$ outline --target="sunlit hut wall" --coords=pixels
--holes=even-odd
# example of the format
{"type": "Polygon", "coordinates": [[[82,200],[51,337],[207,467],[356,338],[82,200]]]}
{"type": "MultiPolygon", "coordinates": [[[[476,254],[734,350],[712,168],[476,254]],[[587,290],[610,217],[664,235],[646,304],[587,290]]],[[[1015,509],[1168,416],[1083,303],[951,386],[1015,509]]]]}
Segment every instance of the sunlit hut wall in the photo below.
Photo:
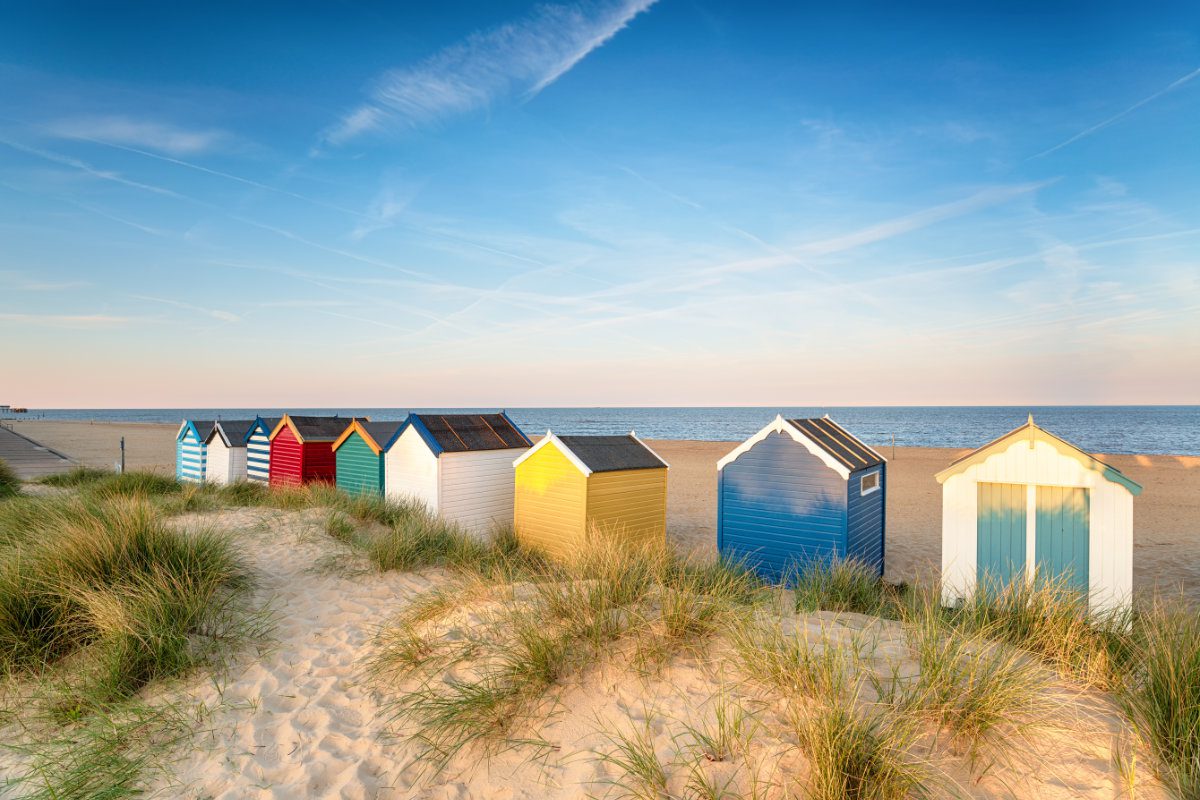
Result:
{"type": "Polygon", "coordinates": [[[246,437],[257,420],[219,420],[214,423],[211,431],[205,441],[207,451],[206,458],[206,482],[224,485],[246,480],[247,457],[246,437]]]}
{"type": "Polygon", "coordinates": [[[269,483],[270,452],[270,437],[275,428],[279,424],[280,418],[269,418],[257,417],[245,437],[247,466],[247,479],[252,482],[269,483]]]}
{"type": "Polygon", "coordinates": [[[793,578],[812,563],[851,559],[865,564],[882,577],[885,551],[886,459],[829,418],[784,420],[781,415],[718,462],[718,510],[717,543],[720,556],[752,566],[761,576],[773,582],[793,578]]]}
{"type": "Polygon", "coordinates": [[[388,498],[423,504],[432,512],[470,532],[486,534],[499,525],[509,525],[513,514],[513,459],[530,448],[531,442],[504,412],[490,414],[410,414],[402,427],[385,446],[385,485],[388,498]]]}
{"type": "Polygon", "coordinates": [[[385,460],[384,447],[403,425],[403,421],[370,422],[353,419],[333,445],[336,462],[336,481],[339,488],[353,495],[383,495],[385,488],[385,460]]]}
{"type": "Polygon", "coordinates": [[[184,419],[178,431],[176,451],[177,460],[176,469],[176,478],[181,481],[204,482],[206,475],[207,448],[205,441],[212,429],[213,421],[184,419]]]}
{"type": "Polygon", "coordinates": [[[334,483],[336,479],[336,462],[332,447],[333,443],[344,430],[348,421],[345,417],[295,416],[285,414],[272,432],[270,438],[270,454],[269,481],[271,486],[301,485],[316,482],[334,483]]]}
{"type": "Polygon", "coordinates": [[[568,555],[592,535],[612,536],[629,544],[655,546],[665,543],[668,464],[632,433],[621,436],[558,436],[549,431],[539,443],[514,463],[516,492],[514,516],[515,531],[522,542],[560,556],[568,555]]]}
{"type": "Polygon", "coordinates": [[[1061,580],[1088,596],[1093,610],[1117,608],[1129,602],[1132,592],[1133,499],[1143,488],[1111,466],[1037,426],[1031,414],[1027,423],[954,462],[935,477],[943,487],[942,569],[944,602],[954,604],[971,594],[983,580],[998,584],[1041,576],[1061,580]]]}

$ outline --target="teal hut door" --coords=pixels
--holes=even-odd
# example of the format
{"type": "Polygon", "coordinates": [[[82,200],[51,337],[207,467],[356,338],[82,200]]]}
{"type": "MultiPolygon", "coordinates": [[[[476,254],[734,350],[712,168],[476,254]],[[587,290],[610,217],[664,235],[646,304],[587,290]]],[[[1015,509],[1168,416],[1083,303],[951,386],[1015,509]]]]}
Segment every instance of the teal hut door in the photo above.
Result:
{"type": "Polygon", "coordinates": [[[1068,587],[1086,596],[1089,589],[1089,523],[1090,501],[1088,490],[1083,488],[1038,486],[1035,547],[1036,565],[1039,576],[1054,580],[1060,580],[1068,587]]]}
{"type": "Polygon", "coordinates": [[[1023,578],[1026,561],[1026,506],[1027,490],[1026,485],[979,482],[978,488],[977,533],[977,584],[985,590],[997,590],[1012,583],[1016,579],[1023,578]]]}

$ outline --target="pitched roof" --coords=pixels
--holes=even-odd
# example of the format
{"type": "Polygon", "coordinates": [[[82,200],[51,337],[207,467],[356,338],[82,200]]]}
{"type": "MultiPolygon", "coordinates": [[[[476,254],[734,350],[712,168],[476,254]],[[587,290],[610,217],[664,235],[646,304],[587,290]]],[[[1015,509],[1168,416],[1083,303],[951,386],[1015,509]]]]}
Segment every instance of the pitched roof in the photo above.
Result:
{"type": "Polygon", "coordinates": [[[1054,435],[1034,423],[1031,413],[1026,423],[952,462],[948,467],[935,475],[935,479],[940,483],[944,483],[946,479],[965,470],[972,465],[985,461],[989,456],[1007,449],[1009,440],[1016,438],[1024,438],[1032,442],[1041,441],[1053,447],[1062,454],[1075,459],[1087,468],[1100,473],[1108,480],[1123,486],[1136,496],[1142,492],[1142,486],[1126,476],[1118,469],[1104,462],[1073,444],[1054,435]]]}
{"type": "Polygon", "coordinates": [[[275,417],[263,417],[259,416],[253,423],[250,430],[247,431],[246,438],[248,439],[254,428],[261,422],[268,435],[276,428],[281,420],[281,418],[275,417]]]}
{"type": "Polygon", "coordinates": [[[346,418],[335,416],[294,416],[285,414],[275,426],[272,431],[271,438],[275,437],[285,424],[289,425],[297,436],[302,442],[317,441],[335,441],[354,418],[346,418]]]}
{"type": "MultiPolygon", "coordinates": [[[[404,426],[412,425],[418,431],[434,453],[480,451],[529,447],[532,443],[525,434],[503,412],[494,414],[410,414],[404,426]]],[[[398,438],[399,430],[387,444],[398,438]]]]}
{"type": "Polygon", "coordinates": [[[210,420],[199,420],[185,419],[182,423],[179,431],[177,435],[177,439],[181,437],[185,428],[191,428],[196,431],[198,437],[201,442],[206,442],[213,428],[214,422],[210,420]]]}
{"type": "Polygon", "coordinates": [[[333,444],[333,449],[337,450],[351,435],[357,431],[371,449],[377,454],[384,450],[395,435],[404,425],[406,421],[387,421],[373,422],[357,419],[353,419],[343,430],[333,444]]]}
{"type": "Polygon", "coordinates": [[[208,444],[218,435],[227,447],[244,447],[246,443],[246,438],[249,432],[254,426],[257,420],[218,420],[213,425],[212,430],[204,441],[208,444]]]}
{"type": "Polygon", "coordinates": [[[567,435],[555,437],[565,446],[592,472],[661,468],[669,466],[659,456],[643,444],[633,433],[625,435],[567,435]]]}
{"type": "Polygon", "coordinates": [[[786,421],[850,471],[854,471],[879,465],[885,460],[882,456],[843,428],[827,416],[820,418],[808,418],[790,419],[786,421]]]}

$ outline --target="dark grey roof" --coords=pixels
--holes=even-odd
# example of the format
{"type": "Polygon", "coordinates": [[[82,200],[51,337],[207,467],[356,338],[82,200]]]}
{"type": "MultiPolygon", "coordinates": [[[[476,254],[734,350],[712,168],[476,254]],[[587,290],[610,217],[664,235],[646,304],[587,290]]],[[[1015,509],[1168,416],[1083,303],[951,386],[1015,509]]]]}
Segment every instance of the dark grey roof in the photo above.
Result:
{"type": "Polygon", "coordinates": [[[251,427],[255,424],[256,420],[218,420],[213,425],[212,432],[206,437],[205,442],[211,442],[214,437],[219,435],[227,447],[242,447],[246,445],[245,438],[251,427]]]}
{"type": "Polygon", "coordinates": [[[309,441],[336,440],[351,422],[353,418],[314,416],[288,416],[304,440],[309,441]]]}
{"type": "Polygon", "coordinates": [[[213,429],[214,422],[210,420],[187,420],[195,427],[202,442],[207,440],[213,429]]]}
{"type": "Polygon", "coordinates": [[[883,459],[862,442],[828,417],[817,419],[791,419],[787,421],[799,430],[841,464],[851,471],[867,468],[883,463],[883,459]]]}
{"type": "Polygon", "coordinates": [[[281,418],[271,417],[263,418],[265,417],[259,417],[267,429],[268,433],[269,433],[275,429],[281,420],[281,418]]]}
{"type": "Polygon", "coordinates": [[[644,445],[631,435],[565,435],[558,437],[588,468],[595,472],[659,468],[668,466],[644,445]]]}
{"type": "Polygon", "coordinates": [[[359,423],[367,432],[379,447],[386,447],[392,437],[404,424],[403,420],[397,421],[361,422],[359,423]]]}
{"type": "Polygon", "coordinates": [[[504,413],[492,414],[452,414],[446,415],[424,414],[412,414],[409,419],[419,422],[434,439],[443,452],[461,452],[518,448],[531,446],[531,442],[504,413]]]}

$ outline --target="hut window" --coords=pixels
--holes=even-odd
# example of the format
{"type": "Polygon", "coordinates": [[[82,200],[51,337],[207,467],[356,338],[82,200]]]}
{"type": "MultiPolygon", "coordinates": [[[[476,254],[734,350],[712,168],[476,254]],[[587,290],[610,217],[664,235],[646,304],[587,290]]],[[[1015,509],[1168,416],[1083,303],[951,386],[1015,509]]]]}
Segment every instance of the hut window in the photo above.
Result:
{"type": "Polygon", "coordinates": [[[879,489],[879,472],[877,471],[868,474],[861,477],[860,482],[860,495],[865,495],[879,489]]]}

